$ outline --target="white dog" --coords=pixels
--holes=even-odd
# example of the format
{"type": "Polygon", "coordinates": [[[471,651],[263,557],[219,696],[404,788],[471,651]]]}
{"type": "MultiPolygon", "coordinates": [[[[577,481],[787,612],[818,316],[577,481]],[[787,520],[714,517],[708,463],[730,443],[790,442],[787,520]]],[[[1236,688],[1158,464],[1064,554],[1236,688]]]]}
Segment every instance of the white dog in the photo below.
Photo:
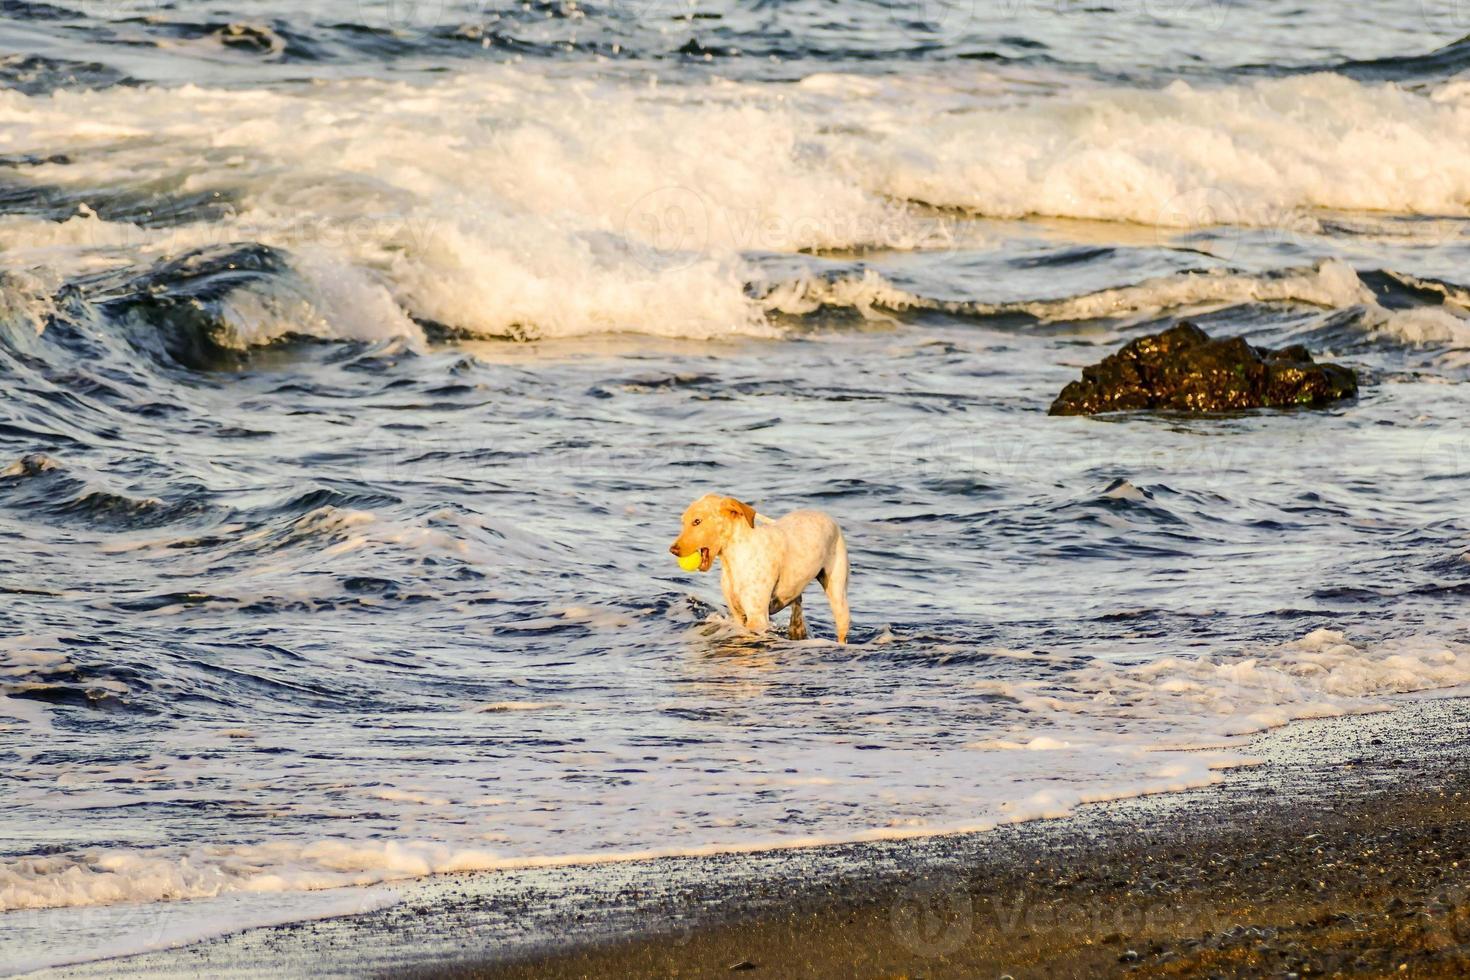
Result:
{"type": "Polygon", "coordinates": [[[669,550],[678,558],[700,553],[699,571],[708,571],[717,557],[722,561],[721,586],[732,617],[747,630],[761,634],[769,628],[769,617],[789,605],[792,609],[789,638],[805,639],[807,635],[801,608],[801,593],[815,578],[826,593],[832,611],[838,643],[845,643],[850,623],[846,594],[849,568],[844,538],[836,522],[824,513],[810,510],[795,511],[777,520],[758,518],[754,508],[734,498],[711,494],[694,501],[682,516],[682,531],[669,550]]]}

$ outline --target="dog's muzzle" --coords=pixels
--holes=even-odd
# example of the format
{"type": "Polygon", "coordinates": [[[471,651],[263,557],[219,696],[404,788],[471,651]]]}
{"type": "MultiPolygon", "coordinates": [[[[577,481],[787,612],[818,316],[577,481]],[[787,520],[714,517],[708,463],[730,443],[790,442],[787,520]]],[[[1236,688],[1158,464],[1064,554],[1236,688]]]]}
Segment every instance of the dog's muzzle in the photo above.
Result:
{"type": "MultiPolygon", "coordinates": [[[[699,549],[700,559],[699,572],[708,572],[712,564],[712,557],[708,548],[702,547],[699,549]]],[[[679,548],[677,541],[669,547],[669,553],[676,558],[680,558],[684,557],[679,548]]]]}

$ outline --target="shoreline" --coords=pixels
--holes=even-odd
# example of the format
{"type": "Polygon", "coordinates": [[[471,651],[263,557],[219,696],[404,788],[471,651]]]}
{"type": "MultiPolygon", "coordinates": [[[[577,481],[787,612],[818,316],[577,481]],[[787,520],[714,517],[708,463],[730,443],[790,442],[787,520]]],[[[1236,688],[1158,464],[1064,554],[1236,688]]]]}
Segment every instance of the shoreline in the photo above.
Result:
{"type": "Polygon", "coordinates": [[[1165,976],[1333,972],[1451,976],[1470,971],[1470,716],[1470,699],[1407,698],[1392,712],[1294,723],[1250,738],[1241,749],[1262,762],[1226,771],[1215,786],[1079,807],[1071,817],[1014,824],[975,834],[734,854],[443,876],[400,884],[398,904],[369,914],[246,931],[181,948],[45,971],[32,976],[209,975],[386,975],[471,977],[704,976],[738,971],[752,976],[1079,976],[1129,972],[1165,976]]]}
{"type": "Polygon", "coordinates": [[[896,877],[854,881],[824,902],[799,900],[669,937],[638,936],[506,959],[413,971],[409,975],[464,978],[635,976],[714,976],[733,970],[777,977],[1174,976],[1305,976],[1325,973],[1454,977],[1470,974],[1470,774],[1465,766],[1470,700],[1413,701],[1386,715],[1303,723],[1258,737],[1267,758],[1215,788],[1107,804],[1075,817],[935,842],[933,862],[896,877]]]}

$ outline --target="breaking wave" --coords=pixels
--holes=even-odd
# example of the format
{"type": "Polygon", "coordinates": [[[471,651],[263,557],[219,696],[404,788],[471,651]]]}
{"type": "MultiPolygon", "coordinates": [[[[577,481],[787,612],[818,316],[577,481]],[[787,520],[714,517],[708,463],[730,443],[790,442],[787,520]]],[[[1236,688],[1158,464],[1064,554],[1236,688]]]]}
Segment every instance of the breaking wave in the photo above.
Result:
{"type": "MultiPolygon", "coordinates": [[[[1327,210],[1464,217],[1470,197],[1470,105],[1452,92],[1426,94],[1324,74],[1197,89],[1180,81],[1160,90],[1089,89],[1014,105],[936,84],[817,75],[787,91],[735,83],[665,90],[501,67],[422,84],[358,80],[317,85],[304,92],[179,88],[160,100],[154,90],[129,87],[70,93],[64,102],[0,92],[0,114],[20,150],[65,150],[28,158],[3,179],[50,210],[0,217],[0,244],[23,277],[77,281],[82,292],[143,295],[162,277],[213,278],[250,248],[259,276],[230,275],[231,295],[204,330],[218,346],[239,349],[294,335],[355,339],[461,336],[534,339],[623,331],[701,339],[778,333],[769,316],[813,304],[904,306],[900,295],[863,296],[870,286],[788,284],[762,293],[752,285],[771,279],[769,257],[874,250],[944,252],[968,232],[953,211],[989,217],[1051,216],[1142,223],[1177,229],[1281,225],[1301,235],[1321,231],[1327,210]]],[[[1237,275],[1213,272],[1014,308],[1042,319],[1086,318],[1144,303],[1140,287],[1160,309],[1240,296],[1252,301],[1358,302],[1344,275],[1237,275]]]]}

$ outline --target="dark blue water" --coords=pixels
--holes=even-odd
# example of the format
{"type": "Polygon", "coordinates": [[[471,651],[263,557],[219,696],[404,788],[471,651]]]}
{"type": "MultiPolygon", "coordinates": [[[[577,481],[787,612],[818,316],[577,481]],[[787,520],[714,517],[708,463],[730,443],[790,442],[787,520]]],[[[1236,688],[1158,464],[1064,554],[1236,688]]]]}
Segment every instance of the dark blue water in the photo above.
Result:
{"type": "Polygon", "coordinates": [[[160,4],[0,5],[0,590],[0,923],[55,960],[111,905],[362,884],[445,870],[931,832],[1064,812],[1080,800],[1202,784],[1231,752],[1228,736],[1304,716],[1376,709],[1397,693],[1465,684],[1467,369],[1470,365],[1470,88],[1458,6],[1177,2],[614,4],[160,4]],[[1304,344],[1361,372],[1362,396],[1324,411],[1053,420],[1045,407],[1084,363],[1186,315],[1213,333],[1304,344]],[[709,490],[735,494],[770,515],[817,506],[843,524],[853,559],[854,644],[836,647],[820,595],[807,604],[815,641],[742,638],[724,618],[714,577],[680,573],[666,552],[686,503],[709,490]]]}

